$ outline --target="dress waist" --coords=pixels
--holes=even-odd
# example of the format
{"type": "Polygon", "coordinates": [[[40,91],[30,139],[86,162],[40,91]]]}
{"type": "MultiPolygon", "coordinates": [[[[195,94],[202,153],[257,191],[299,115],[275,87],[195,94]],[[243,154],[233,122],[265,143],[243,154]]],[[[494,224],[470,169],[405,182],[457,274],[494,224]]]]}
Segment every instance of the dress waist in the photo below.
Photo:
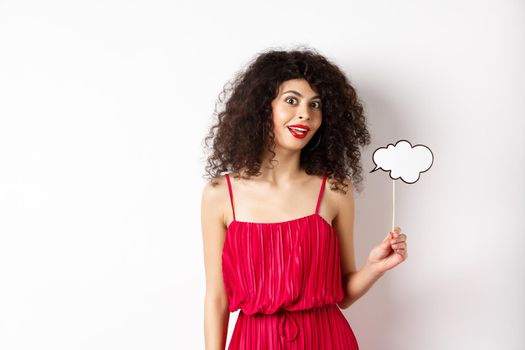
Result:
{"type": "Polygon", "coordinates": [[[313,313],[331,311],[331,309],[337,309],[336,311],[340,312],[339,307],[334,303],[329,303],[321,306],[317,306],[305,309],[290,310],[286,308],[281,308],[271,313],[266,313],[258,312],[251,314],[247,314],[241,310],[243,317],[251,317],[260,319],[264,319],[266,317],[277,317],[277,331],[279,336],[289,341],[293,341],[297,336],[299,331],[299,327],[297,319],[309,313],[313,313]]]}

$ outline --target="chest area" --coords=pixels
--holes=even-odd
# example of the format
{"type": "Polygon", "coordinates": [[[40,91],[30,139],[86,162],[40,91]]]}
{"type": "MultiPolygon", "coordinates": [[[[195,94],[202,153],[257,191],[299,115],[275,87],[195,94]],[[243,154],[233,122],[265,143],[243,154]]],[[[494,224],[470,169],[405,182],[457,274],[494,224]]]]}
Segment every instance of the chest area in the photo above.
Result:
{"type": "Polygon", "coordinates": [[[313,262],[318,266],[324,266],[328,260],[339,259],[339,241],[331,224],[316,213],[299,218],[281,222],[271,223],[263,223],[232,221],[228,228],[222,254],[223,262],[226,258],[230,264],[236,264],[246,266],[252,266],[256,265],[266,267],[270,263],[273,267],[280,263],[281,269],[291,264],[309,265],[313,262]]]}

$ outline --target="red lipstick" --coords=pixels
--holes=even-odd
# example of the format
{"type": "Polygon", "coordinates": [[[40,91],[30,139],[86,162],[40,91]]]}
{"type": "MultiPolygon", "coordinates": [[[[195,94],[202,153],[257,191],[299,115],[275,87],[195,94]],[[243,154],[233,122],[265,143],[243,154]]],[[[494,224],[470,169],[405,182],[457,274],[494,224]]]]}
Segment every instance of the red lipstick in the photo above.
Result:
{"type": "Polygon", "coordinates": [[[289,125],[287,126],[289,130],[294,137],[302,139],[303,138],[304,138],[310,129],[308,126],[301,124],[295,124],[293,125],[289,125]]]}

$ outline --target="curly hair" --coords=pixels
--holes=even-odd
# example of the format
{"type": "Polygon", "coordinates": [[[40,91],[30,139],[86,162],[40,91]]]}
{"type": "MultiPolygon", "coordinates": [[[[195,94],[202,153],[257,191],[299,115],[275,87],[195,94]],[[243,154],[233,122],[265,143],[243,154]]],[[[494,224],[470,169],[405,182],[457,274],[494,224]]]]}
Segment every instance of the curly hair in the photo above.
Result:
{"type": "Polygon", "coordinates": [[[314,49],[308,48],[297,48],[289,51],[272,49],[260,53],[248,63],[247,68],[238,72],[232,81],[224,85],[216,103],[214,114],[217,118],[204,140],[204,146],[210,148],[208,141],[213,140],[211,153],[207,159],[206,174],[212,179],[228,172],[238,177],[241,171],[246,175],[261,175],[260,169],[265,148],[274,155],[275,139],[272,120],[272,101],[276,97],[281,83],[293,79],[305,79],[320,96],[323,120],[317,132],[320,137],[315,137],[301,150],[300,165],[308,175],[314,174],[321,175],[326,170],[333,189],[338,190],[343,186],[345,194],[348,186],[344,179],[350,179],[359,192],[362,180],[360,160],[361,154],[359,147],[370,144],[370,135],[368,131],[362,105],[358,98],[356,91],[340,68],[314,49]],[[218,113],[218,103],[222,103],[228,95],[223,109],[218,113]]]}

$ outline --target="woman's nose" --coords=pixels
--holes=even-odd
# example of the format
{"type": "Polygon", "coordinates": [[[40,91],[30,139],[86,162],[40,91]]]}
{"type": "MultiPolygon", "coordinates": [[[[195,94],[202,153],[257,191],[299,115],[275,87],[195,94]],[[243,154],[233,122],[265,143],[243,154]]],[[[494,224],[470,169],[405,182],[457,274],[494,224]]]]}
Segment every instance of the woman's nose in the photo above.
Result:
{"type": "Polygon", "coordinates": [[[309,120],[310,118],[310,116],[309,111],[301,111],[299,115],[299,119],[304,120],[309,120]]]}

